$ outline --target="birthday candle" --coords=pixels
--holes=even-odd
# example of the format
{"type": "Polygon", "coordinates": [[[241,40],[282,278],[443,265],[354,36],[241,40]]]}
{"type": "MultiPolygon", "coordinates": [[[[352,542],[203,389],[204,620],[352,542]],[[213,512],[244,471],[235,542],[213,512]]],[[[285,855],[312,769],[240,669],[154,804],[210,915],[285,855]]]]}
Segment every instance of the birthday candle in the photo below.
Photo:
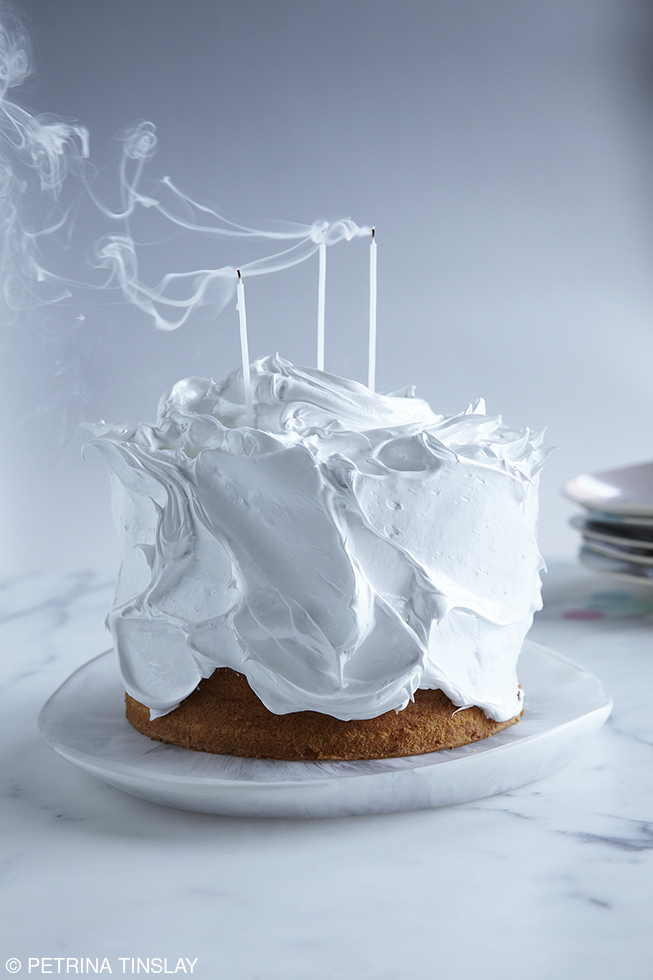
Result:
{"type": "Polygon", "coordinates": [[[317,367],[319,371],[324,371],[325,335],[325,297],[326,275],[326,242],[321,242],[319,246],[319,265],[318,288],[318,308],[317,331],[317,367]]]}
{"type": "Polygon", "coordinates": [[[370,248],[370,289],[369,312],[369,340],[368,363],[368,387],[371,391],[375,391],[376,351],[377,287],[377,245],[375,237],[375,228],[372,228],[372,240],[370,248]]]}
{"type": "Polygon", "coordinates": [[[247,426],[254,427],[253,405],[250,372],[245,303],[244,285],[239,268],[237,271],[238,280],[237,285],[237,308],[239,316],[241,355],[246,408],[247,426]]]}

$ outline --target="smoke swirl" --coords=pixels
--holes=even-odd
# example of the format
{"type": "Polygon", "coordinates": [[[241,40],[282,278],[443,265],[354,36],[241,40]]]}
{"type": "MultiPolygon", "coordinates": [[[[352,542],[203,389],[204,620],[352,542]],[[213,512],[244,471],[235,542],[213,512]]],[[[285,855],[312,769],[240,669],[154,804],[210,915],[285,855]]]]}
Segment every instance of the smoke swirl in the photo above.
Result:
{"type": "Polygon", "coordinates": [[[308,260],[324,242],[328,246],[372,233],[348,218],[304,224],[286,221],[266,222],[259,228],[233,222],[215,209],[197,202],[177,188],[169,177],[145,182],[144,174],[157,149],[156,126],[147,120],[134,124],[121,135],[121,151],[115,175],[116,207],[109,207],[97,189],[99,170],[90,159],[89,131],[82,125],[47,114],[32,115],[11,96],[32,72],[30,41],[23,27],[7,7],[0,7],[0,283],[0,301],[6,321],[20,311],[48,304],[87,303],[118,291],[124,300],[138,308],[161,330],[176,330],[200,308],[216,317],[235,296],[237,278],[235,265],[184,270],[164,269],[157,283],[147,283],[140,273],[142,252],[148,246],[133,234],[132,226],[149,212],[156,212],[170,231],[214,240],[283,243],[283,249],[238,265],[244,277],[273,274],[308,260]],[[106,231],[93,241],[76,242],[89,222],[81,219],[90,211],[106,223],[106,231]],[[69,270],[70,256],[81,251],[88,259],[69,270]]]}

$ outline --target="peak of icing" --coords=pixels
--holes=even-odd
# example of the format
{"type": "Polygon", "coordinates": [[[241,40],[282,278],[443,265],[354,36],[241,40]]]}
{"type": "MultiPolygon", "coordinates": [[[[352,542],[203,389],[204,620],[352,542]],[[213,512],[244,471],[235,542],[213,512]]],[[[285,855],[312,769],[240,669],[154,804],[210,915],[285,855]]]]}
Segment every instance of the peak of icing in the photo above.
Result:
{"type": "MultiPolygon", "coordinates": [[[[439,421],[425,401],[415,398],[411,389],[392,395],[376,395],[361,383],[343,379],[309,368],[297,368],[277,354],[257,360],[250,366],[255,428],[272,433],[296,432],[302,434],[313,428],[347,431],[361,431],[381,425],[398,426],[412,423],[429,424],[439,421]]],[[[218,384],[199,378],[187,378],[175,384],[159,403],[159,420],[184,414],[216,417],[225,426],[232,428],[245,426],[246,422],[242,368],[237,368],[218,384]]]]}

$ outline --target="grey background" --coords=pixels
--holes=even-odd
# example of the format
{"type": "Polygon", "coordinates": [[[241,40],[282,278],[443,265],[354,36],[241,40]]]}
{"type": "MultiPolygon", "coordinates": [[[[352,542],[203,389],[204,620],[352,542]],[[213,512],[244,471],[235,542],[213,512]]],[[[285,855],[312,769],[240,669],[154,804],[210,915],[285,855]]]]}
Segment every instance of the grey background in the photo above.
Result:
{"type": "MultiPolygon", "coordinates": [[[[160,146],[148,169],[152,176],[170,175],[190,196],[214,203],[238,220],[286,219],[304,222],[342,214],[379,229],[378,389],[387,391],[412,382],[437,412],[455,413],[480,396],[513,427],[547,428],[552,454],[542,482],[541,541],[544,554],[570,552],[576,541],[565,521],[575,508],[560,497],[559,485],[572,475],[650,458],[653,411],[653,196],[651,187],[653,12],[650,3],[631,0],[237,0],[172,2],[168,0],[26,0],[16,8],[31,33],[37,70],[16,97],[25,108],[81,121],[90,129],[93,161],[109,173],[117,155],[116,133],[140,118],[156,123],[160,146]]],[[[172,334],[159,333],[137,312],[113,301],[74,309],[24,316],[5,326],[1,369],[3,572],[95,566],[111,572],[116,563],[106,472],[92,452],[82,459],[79,423],[98,419],[154,420],[159,395],[178,378],[197,373],[220,378],[238,364],[237,316],[230,308],[215,323],[200,318],[172,334]]],[[[247,296],[251,355],[278,352],[296,363],[314,364],[317,262],[251,283],[247,296]]],[[[329,250],[326,368],[334,373],[366,380],[367,242],[353,242],[329,250]]],[[[168,241],[161,262],[175,266],[184,242],[168,241]]],[[[223,253],[218,263],[243,261],[223,253]]]]}

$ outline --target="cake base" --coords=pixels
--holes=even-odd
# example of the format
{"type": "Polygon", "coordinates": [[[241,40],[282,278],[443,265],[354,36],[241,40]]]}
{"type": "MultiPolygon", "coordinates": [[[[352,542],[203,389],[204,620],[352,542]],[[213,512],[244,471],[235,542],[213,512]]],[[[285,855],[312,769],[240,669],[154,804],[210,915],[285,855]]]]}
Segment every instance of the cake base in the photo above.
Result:
{"type": "Polygon", "coordinates": [[[518,722],[520,715],[501,723],[488,718],[478,706],[458,710],[441,690],[417,690],[413,701],[401,712],[390,711],[371,719],[344,721],[313,711],[301,711],[279,716],[270,712],[252,691],[245,676],[227,668],[219,668],[173,711],[162,717],[150,721],[148,708],[126,694],[126,718],[135,729],[155,740],[204,752],[244,757],[307,761],[376,759],[423,754],[444,749],[450,749],[486,738],[518,722]]]}

